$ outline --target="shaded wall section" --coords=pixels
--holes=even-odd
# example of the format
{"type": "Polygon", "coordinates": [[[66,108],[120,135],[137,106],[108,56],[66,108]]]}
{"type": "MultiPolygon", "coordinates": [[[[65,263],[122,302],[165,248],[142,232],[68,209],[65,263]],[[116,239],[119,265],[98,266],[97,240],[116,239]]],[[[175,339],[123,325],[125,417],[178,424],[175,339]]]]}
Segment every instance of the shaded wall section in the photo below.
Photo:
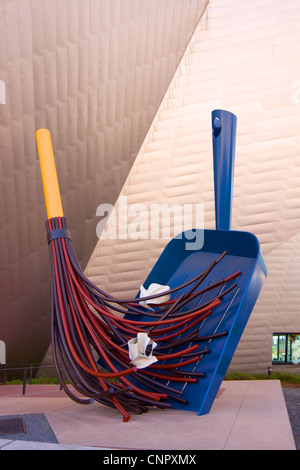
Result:
{"type": "Polygon", "coordinates": [[[7,344],[7,363],[40,361],[50,343],[50,283],[48,253],[44,225],[46,213],[35,139],[35,130],[45,126],[51,132],[64,208],[72,233],[73,243],[81,265],[85,266],[96,244],[96,208],[102,201],[114,204],[186,47],[207,3],[205,0],[43,0],[0,0],[0,67],[1,95],[5,88],[5,97],[0,99],[0,257],[0,339],[7,344]]]}

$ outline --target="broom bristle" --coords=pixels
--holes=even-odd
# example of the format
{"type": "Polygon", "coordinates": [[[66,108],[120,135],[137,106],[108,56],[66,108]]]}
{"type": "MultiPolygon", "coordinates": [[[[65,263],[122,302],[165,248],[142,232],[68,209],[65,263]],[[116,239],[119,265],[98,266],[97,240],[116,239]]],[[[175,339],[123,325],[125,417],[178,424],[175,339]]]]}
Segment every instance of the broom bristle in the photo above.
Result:
{"type": "Polygon", "coordinates": [[[195,300],[200,298],[207,291],[230,282],[240,275],[240,271],[201,289],[201,284],[215,266],[226,255],[226,251],[195,278],[170,290],[171,299],[161,304],[153,303],[161,294],[132,299],[117,299],[92,284],[82,271],[74,253],[66,219],[62,217],[48,219],[46,223],[50,255],[52,294],[52,305],[51,326],[53,357],[57,375],[62,387],[70,398],[79,403],[86,404],[96,401],[119,410],[125,422],[130,419],[130,413],[138,414],[143,413],[153,406],[168,408],[172,406],[168,399],[176,400],[181,403],[186,403],[183,392],[172,386],[172,382],[196,383],[204,375],[198,367],[199,362],[203,356],[209,353],[209,347],[200,348],[199,341],[210,341],[226,335],[227,331],[214,333],[206,338],[199,338],[199,326],[221,303],[223,298],[236,284],[232,285],[207,303],[202,305],[195,305],[195,300]],[[157,361],[146,368],[139,369],[131,363],[128,348],[128,341],[133,340],[140,333],[147,333],[156,344],[155,355],[157,361]],[[140,300],[147,300],[149,308],[140,305],[140,300]],[[75,392],[65,383],[65,378],[71,384],[75,392]],[[192,370],[185,369],[192,365],[192,370]]]}

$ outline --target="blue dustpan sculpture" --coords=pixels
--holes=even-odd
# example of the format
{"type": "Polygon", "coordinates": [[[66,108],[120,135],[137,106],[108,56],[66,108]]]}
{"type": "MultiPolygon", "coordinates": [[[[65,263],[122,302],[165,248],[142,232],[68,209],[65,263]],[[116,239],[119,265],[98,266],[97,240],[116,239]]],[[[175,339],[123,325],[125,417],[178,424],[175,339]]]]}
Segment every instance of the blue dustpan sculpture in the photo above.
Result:
{"type": "MultiPolygon", "coordinates": [[[[214,171],[216,230],[207,230],[197,229],[186,231],[171,240],[165,248],[145,282],[143,287],[147,288],[154,283],[176,287],[192,279],[226,250],[226,254],[201,285],[201,289],[220,279],[224,279],[235,271],[240,270],[242,274],[238,277],[238,285],[223,299],[222,304],[215,309],[213,314],[204,320],[197,328],[201,349],[210,351],[197,362],[184,367],[192,373],[202,371],[203,375],[197,383],[176,383],[171,386],[184,392],[185,403],[170,398],[173,408],[196,411],[200,415],[208,413],[211,408],[253,308],[255,304],[267,274],[267,270],[260,251],[259,241],[252,233],[230,230],[233,186],[236,127],[236,116],[225,110],[213,110],[212,115],[212,128],[214,171]],[[200,240],[202,235],[203,247],[191,251],[191,239],[200,240]],[[215,339],[211,340],[211,335],[215,335],[215,339]]],[[[221,285],[213,290],[209,290],[199,298],[194,300],[201,306],[223,290],[221,285]]],[[[192,300],[185,308],[194,306],[192,300]]],[[[158,378],[157,383],[167,383],[158,378]]]]}

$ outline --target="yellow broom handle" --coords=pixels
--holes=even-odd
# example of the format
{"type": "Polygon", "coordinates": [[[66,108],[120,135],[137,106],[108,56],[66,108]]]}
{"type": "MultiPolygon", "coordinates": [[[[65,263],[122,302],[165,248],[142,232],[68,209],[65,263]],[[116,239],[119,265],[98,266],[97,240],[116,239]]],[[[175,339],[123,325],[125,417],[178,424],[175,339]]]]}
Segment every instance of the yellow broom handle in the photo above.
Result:
{"type": "Polygon", "coordinates": [[[55,217],[63,217],[63,211],[57,175],[53,151],[50,133],[48,129],[40,129],[36,131],[37,146],[39,155],[42,178],[47,212],[48,219],[55,217]]]}

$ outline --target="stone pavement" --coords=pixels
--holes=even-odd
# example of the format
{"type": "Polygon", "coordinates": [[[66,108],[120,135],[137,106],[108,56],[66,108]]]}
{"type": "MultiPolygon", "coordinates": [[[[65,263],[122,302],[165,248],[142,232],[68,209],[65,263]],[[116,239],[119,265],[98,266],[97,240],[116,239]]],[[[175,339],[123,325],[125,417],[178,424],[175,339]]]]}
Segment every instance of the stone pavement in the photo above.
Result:
{"type": "Polygon", "coordinates": [[[25,440],[26,433],[12,436],[0,435],[0,450],[91,450],[147,450],[151,449],[160,450],[176,449],[185,450],[296,450],[295,443],[280,381],[274,380],[260,380],[256,381],[224,381],[208,415],[198,416],[195,412],[169,409],[165,410],[154,408],[142,415],[133,415],[128,423],[124,423],[120,414],[117,410],[102,405],[96,402],[90,405],[79,405],[66,396],[56,385],[27,385],[26,395],[22,395],[22,386],[0,385],[0,417],[36,415],[40,414],[46,418],[57,442],[43,442],[43,427],[36,426],[34,440],[25,440]]]}

